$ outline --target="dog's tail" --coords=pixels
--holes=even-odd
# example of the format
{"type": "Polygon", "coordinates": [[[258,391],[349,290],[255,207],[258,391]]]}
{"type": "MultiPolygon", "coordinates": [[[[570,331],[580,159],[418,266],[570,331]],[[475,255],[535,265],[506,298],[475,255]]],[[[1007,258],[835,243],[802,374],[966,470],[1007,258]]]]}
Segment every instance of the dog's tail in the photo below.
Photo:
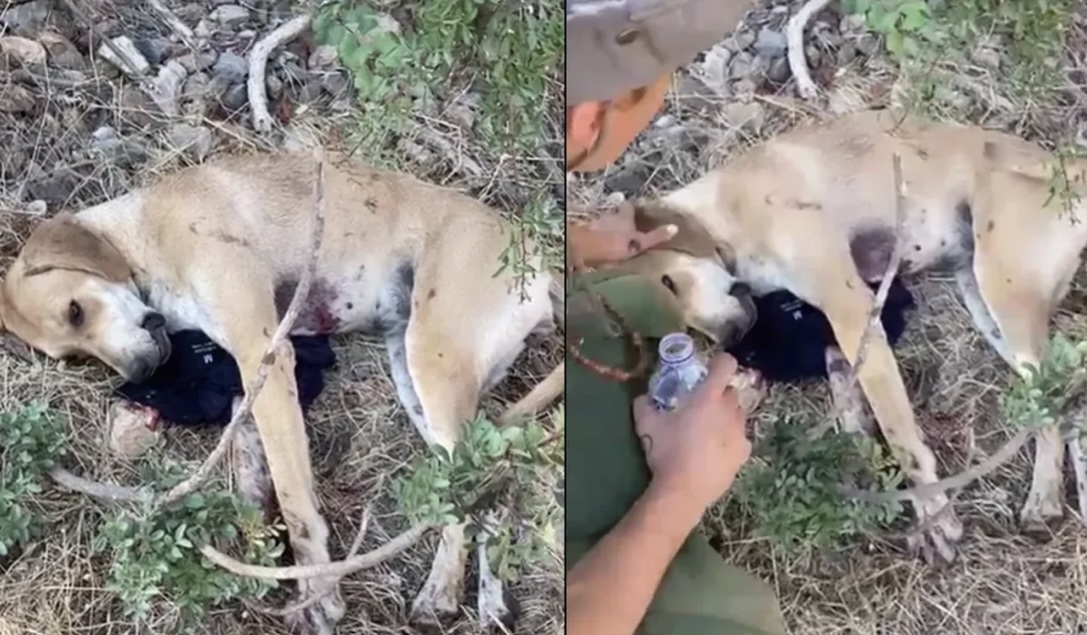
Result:
{"type": "Polygon", "coordinates": [[[985,141],[983,150],[985,159],[993,168],[1042,181],[1057,178],[1067,183],[1067,187],[1087,194],[1087,159],[1067,159],[1062,161],[1028,143],[1012,143],[993,141],[985,141]]]}

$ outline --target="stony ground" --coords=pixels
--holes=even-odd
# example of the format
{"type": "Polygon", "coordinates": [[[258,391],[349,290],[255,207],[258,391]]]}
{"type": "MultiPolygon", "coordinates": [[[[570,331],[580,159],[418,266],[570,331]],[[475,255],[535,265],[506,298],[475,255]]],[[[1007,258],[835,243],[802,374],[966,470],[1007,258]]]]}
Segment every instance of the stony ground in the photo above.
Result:
{"type": "MultiPolygon", "coordinates": [[[[967,526],[958,560],[943,569],[934,569],[905,553],[906,518],[882,534],[858,538],[840,552],[789,556],[750,534],[745,516],[729,504],[714,510],[702,528],[728,560],[758,573],[778,590],[793,635],[973,635],[1008,634],[1059,635],[1087,632],[1087,614],[1082,599],[1087,589],[1087,533],[1074,514],[1074,493],[1067,496],[1068,518],[1042,540],[1021,535],[1015,519],[1029,485],[1032,450],[1027,451],[957,496],[956,507],[967,526]]],[[[568,181],[571,214],[591,216],[613,207],[619,199],[665,191],[686,183],[745,148],[799,124],[859,109],[902,105],[911,87],[884,55],[881,41],[865,30],[860,21],[831,7],[816,16],[806,34],[806,54],[823,96],[810,103],[798,98],[785,56],[784,24],[802,3],[772,0],[749,12],[741,29],[677,74],[665,110],[614,168],[568,181]]],[[[939,458],[941,475],[960,472],[970,456],[977,461],[1007,441],[996,402],[1011,375],[972,327],[950,280],[929,277],[906,281],[918,303],[897,354],[917,416],[939,458]]],[[[945,91],[934,116],[1006,129],[1049,145],[1082,141],[1087,112],[1084,90],[1084,19],[1080,15],[1072,32],[1065,60],[1069,83],[1050,101],[1023,104],[1012,95],[1005,75],[1007,56],[999,42],[983,40],[969,53],[969,64],[936,69],[945,91]]],[[[786,413],[803,413],[808,420],[825,421],[830,412],[826,385],[774,387],[755,416],[763,424],[786,413]]],[[[1058,315],[1058,324],[1079,323],[1086,296],[1082,276],[1058,315]]]]}
{"type": "MultiPolygon", "coordinates": [[[[203,45],[195,49],[147,3],[115,0],[0,2],[0,259],[5,267],[33,225],[47,216],[101,202],[165,173],[224,154],[316,145],[351,151],[358,116],[350,73],[306,34],[271,55],[266,82],[277,130],[264,136],[254,133],[244,85],[249,70],[246,57],[254,42],[288,19],[311,8],[307,3],[274,0],[163,2],[203,45]],[[120,47],[138,70],[127,68],[103,42],[108,38],[120,47]]],[[[383,346],[346,336],[333,342],[339,361],[310,417],[319,491],[332,529],[331,549],[335,555],[347,551],[363,507],[376,500],[377,508],[364,549],[374,548],[403,528],[385,479],[425,449],[396,401],[383,346]]],[[[124,617],[114,595],[106,589],[106,563],[89,549],[101,513],[98,504],[51,489],[34,502],[54,530],[13,558],[0,559],[0,634],[173,632],[172,612],[160,611],[161,622],[140,626],[124,617]]],[[[513,214],[535,192],[550,192],[555,210],[562,204],[559,86],[548,96],[553,119],[537,157],[501,157],[479,146],[472,131],[479,99],[472,88],[437,78],[444,100],[421,105],[413,115],[420,124],[418,134],[399,140],[400,167],[421,177],[466,190],[513,214]]],[[[106,416],[115,380],[96,366],[66,367],[35,355],[25,358],[0,353],[0,410],[41,399],[70,423],[70,450],[81,471],[95,479],[135,483],[138,467],[110,454],[106,416]]],[[[349,613],[339,632],[348,634],[411,633],[406,611],[428,570],[436,542],[432,537],[398,559],[344,581],[349,613]]],[[[553,633],[562,624],[561,545],[553,555],[524,572],[513,591],[525,608],[518,632],[553,633]]],[[[215,612],[195,627],[199,633],[285,633],[280,619],[255,615],[239,604],[215,612]]],[[[555,342],[531,352],[485,407],[492,412],[546,374],[558,359],[555,342]]],[[[218,430],[167,430],[169,453],[177,459],[201,460],[214,444],[218,430]]],[[[471,592],[465,614],[448,632],[477,631],[471,592]]]]}

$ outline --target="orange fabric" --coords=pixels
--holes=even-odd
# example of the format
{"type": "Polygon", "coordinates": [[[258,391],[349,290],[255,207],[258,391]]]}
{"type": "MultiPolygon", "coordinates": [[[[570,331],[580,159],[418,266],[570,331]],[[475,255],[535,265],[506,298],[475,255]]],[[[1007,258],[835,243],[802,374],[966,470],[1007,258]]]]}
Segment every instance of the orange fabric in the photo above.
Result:
{"type": "Polygon", "coordinates": [[[573,172],[598,171],[617,159],[639,133],[647,126],[663,105],[665,95],[671,83],[671,72],[660,77],[648,86],[631,91],[610,102],[592,102],[567,108],[566,170],[573,172]]]}

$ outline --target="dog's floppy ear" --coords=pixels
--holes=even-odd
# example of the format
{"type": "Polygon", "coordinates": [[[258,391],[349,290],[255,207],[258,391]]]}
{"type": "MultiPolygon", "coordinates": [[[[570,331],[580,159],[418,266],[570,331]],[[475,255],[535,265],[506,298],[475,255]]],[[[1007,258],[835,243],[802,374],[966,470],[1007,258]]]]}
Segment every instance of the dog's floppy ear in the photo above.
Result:
{"type": "Polygon", "coordinates": [[[122,254],[109,242],[80,225],[69,215],[60,215],[41,224],[33,232],[23,248],[20,257],[23,262],[23,276],[31,276],[58,269],[83,272],[117,282],[127,281],[131,276],[131,270],[122,254]]]}
{"type": "Polygon", "coordinates": [[[716,241],[702,223],[692,216],[658,201],[640,200],[631,203],[622,203],[633,205],[635,226],[639,232],[647,232],[664,225],[673,225],[679,230],[672,238],[657,247],[683,252],[698,258],[721,259],[730,272],[735,270],[736,259],[731,247],[716,241]]]}

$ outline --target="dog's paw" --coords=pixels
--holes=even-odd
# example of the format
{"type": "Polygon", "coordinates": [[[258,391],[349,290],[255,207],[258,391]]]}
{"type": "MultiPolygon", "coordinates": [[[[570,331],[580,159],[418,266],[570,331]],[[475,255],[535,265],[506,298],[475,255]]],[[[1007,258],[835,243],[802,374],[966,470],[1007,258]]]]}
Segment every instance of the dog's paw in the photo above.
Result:
{"type": "Polygon", "coordinates": [[[429,579],[420,592],[413,601],[409,616],[411,623],[417,626],[428,627],[438,627],[453,620],[459,613],[461,590],[460,584],[433,584],[429,579]]]}
{"type": "MultiPolygon", "coordinates": [[[[331,635],[335,632],[336,626],[345,614],[345,605],[337,582],[335,588],[322,597],[317,603],[303,610],[295,612],[288,617],[288,624],[293,632],[303,635],[331,635]]],[[[320,588],[327,591],[328,587],[317,587],[313,585],[305,585],[300,588],[301,599],[313,596],[303,594],[320,592],[320,588]]]]}
{"type": "Polygon", "coordinates": [[[915,504],[917,515],[917,524],[908,537],[907,541],[911,554],[922,557],[931,567],[953,562],[957,554],[957,544],[963,535],[963,526],[949,500],[944,495],[920,501],[915,504]]]}
{"type": "Polygon", "coordinates": [[[1021,511],[1020,516],[1021,529],[1022,533],[1038,538],[1049,538],[1052,534],[1052,527],[1063,519],[1063,507],[1060,502],[1060,496],[1037,496],[1032,493],[1028,498],[1021,511]]]}

